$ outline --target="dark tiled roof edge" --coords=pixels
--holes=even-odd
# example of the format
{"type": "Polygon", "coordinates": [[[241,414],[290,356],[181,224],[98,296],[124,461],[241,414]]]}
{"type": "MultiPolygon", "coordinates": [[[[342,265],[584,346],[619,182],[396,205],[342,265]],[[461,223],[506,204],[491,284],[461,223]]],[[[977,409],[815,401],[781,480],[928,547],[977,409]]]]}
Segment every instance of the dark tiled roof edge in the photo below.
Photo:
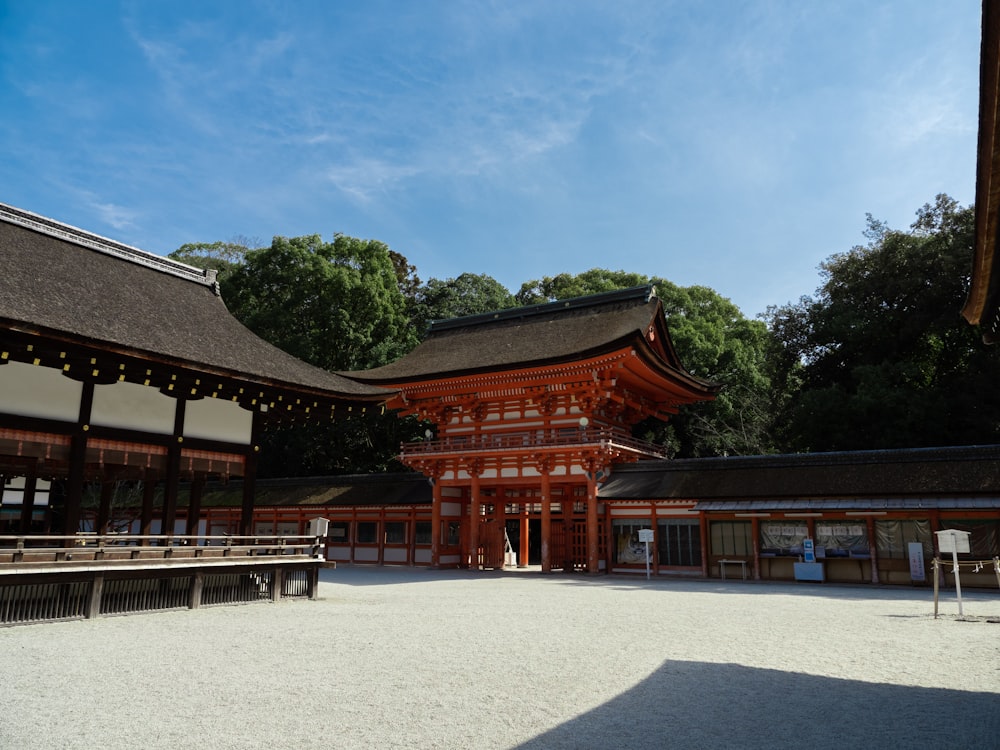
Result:
{"type": "Polygon", "coordinates": [[[428,333],[457,328],[464,328],[503,320],[520,319],[548,313],[559,310],[583,308],[609,303],[639,299],[647,303],[655,294],[655,288],[648,284],[630,288],[560,300],[459,317],[432,321],[428,328],[428,333]]]}

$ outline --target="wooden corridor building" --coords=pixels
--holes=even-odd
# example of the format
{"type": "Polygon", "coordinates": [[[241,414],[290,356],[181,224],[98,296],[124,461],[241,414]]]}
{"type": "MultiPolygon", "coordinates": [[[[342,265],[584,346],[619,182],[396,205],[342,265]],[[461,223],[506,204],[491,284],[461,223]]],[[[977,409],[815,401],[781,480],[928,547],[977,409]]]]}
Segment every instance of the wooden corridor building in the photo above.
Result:
{"type": "Polygon", "coordinates": [[[188,517],[197,519],[201,489],[209,478],[244,478],[239,531],[251,527],[259,434],[270,426],[334,418],[353,409],[380,408],[388,394],[385,389],[361,384],[304,363],[263,341],[231,316],[220,298],[214,272],[193,268],[0,203],[0,439],[0,533],[48,533],[72,536],[79,531],[85,486],[100,486],[95,531],[107,529],[113,491],[120,482],[143,483],[143,499],[138,534],[149,534],[154,523],[153,498],[158,485],[163,495],[163,508],[156,525],[166,534],[176,533],[178,487],[182,481],[191,482],[188,517]]]}

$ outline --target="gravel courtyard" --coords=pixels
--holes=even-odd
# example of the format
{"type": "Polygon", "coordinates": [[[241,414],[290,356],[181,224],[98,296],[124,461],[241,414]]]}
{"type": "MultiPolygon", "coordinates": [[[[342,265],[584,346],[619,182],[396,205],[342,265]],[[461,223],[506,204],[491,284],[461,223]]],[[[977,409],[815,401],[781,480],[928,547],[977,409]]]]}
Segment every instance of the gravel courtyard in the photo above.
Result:
{"type": "Polygon", "coordinates": [[[943,591],[940,618],[934,619],[930,589],[572,576],[343,566],[322,572],[319,600],[213,608],[0,629],[0,749],[287,748],[684,748],[1000,748],[1000,591],[965,591],[963,621],[952,590],[943,591]]]}

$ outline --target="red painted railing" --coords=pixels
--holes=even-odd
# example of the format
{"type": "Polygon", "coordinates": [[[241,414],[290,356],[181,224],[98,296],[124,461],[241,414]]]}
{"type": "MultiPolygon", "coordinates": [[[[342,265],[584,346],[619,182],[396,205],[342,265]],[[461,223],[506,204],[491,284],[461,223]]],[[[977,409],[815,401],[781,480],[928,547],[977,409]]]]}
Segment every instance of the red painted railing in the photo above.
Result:
{"type": "Polygon", "coordinates": [[[655,458],[668,458],[665,447],[638,439],[619,431],[608,429],[561,429],[514,432],[494,432],[475,435],[454,436],[441,439],[403,443],[401,447],[404,457],[497,452],[522,451],[532,452],[566,450],[576,448],[627,452],[655,458]]]}

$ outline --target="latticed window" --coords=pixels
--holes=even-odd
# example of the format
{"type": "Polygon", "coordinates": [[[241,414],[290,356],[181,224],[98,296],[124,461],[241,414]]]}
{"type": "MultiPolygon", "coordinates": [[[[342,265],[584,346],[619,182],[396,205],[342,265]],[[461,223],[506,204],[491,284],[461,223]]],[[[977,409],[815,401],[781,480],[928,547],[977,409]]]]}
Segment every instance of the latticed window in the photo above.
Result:
{"type": "Polygon", "coordinates": [[[384,538],[386,544],[406,544],[406,522],[387,522],[385,524],[384,538]]]}
{"type": "Polygon", "coordinates": [[[356,540],[358,544],[377,544],[378,540],[377,536],[378,522],[372,521],[361,521],[357,523],[357,538],[356,540]]]}
{"type": "Polygon", "coordinates": [[[929,519],[896,519],[892,520],[876,520],[875,525],[876,542],[878,557],[884,559],[908,559],[908,543],[918,542],[922,544],[925,555],[929,556],[933,555],[933,542],[929,519]]]}
{"type": "Polygon", "coordinates": [[[752,543],[751,539],[752,531],[751,523],[747,521],[712,521],[710,525],[711,553],[717,556],[737,555],[743,556],[752,555],[752,543]]]}
{"type": "Polygon", "coordinates": [[[432,523],[425,521],[418,521],[415,525],[415,544],[420,545],[428,545],[432,544],[432,523]]]}
{"type": "Polygon", "coordinates": [[[702,553],[699,524],[698,519],[674,519],[666,520],[660,519],[658,525],[657,544],[659,564],[675,566],[700,566],[702,553]]]}

